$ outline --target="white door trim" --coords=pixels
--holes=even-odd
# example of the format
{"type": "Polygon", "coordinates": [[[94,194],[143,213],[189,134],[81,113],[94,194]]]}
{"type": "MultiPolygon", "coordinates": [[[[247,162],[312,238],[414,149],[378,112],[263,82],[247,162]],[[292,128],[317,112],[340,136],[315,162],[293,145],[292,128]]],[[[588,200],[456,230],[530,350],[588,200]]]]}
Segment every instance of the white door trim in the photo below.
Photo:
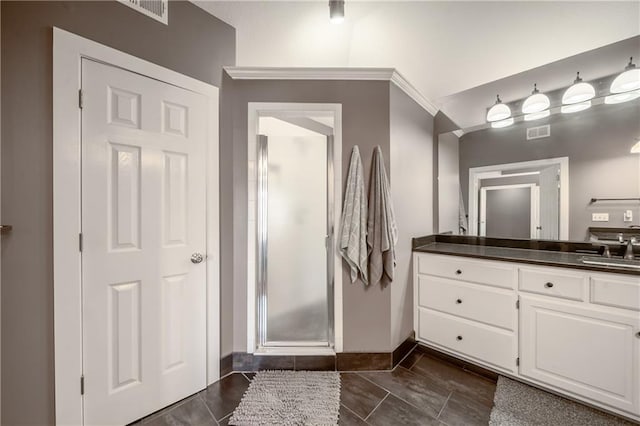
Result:
{"type": "Polygon", "coordinates": [[[500,177],[500,171],[505,170],[514,170],[535,167],[547,166],[556,164],[560,166],[560,213],[559,240],[569,240],[569,157],[559,157],[540,160],[528,161],[471,168],[469,170],[468,203],[469,225],[469,235],[479,235],[478,219],[479,211],[479,183],[481,179],[500,177]]]}
{"type": "Polygon", "coordinates": [[[524,188],[530,188],[530,238],[535,239],[538,233],[539,219],[539,187],[535,184],[531,183],[529,184],[497,185],[493,186],[482,187],[480,191],[481,192],[480,201],[480,221],[479,236],[486,237],[486,199],[487,191],[524,188]]]}
{"type": "Polygon", "coordinates": [[[207,260],[207,384],[219,379],[219,336],[220,332],[219,303],[219,195],[218,152],[218,88],[146,61],[67,32],[58,28],[53,28],[53,138],[54,248],[54,297],[55,415],[57,424],[83,425],[82,398],[80,392],[80,379],[82,372],[82,327],[81,260],[79,249],[79,234],[81,227],[81,165],[80,158],[81,136],[80,128],[81,120],[78,97],[81,86],[81,59],[85,58],[115,66],[171,84],[207,96],[209,115],[207,142],[207,260]]]}
{"type": "MultiPolygon", "coordinates": [[[[257,216],[256,200],[257,192],[256,184],[257,180],[257,141],[259,116],[288,113],[292,116],[291,112],[328,112],[334,115],[334,145],[333,149],[334,191],[334,242],[337,246],[342,209],[342,105],[330,103],[274,103],[248,102],[248,214],[247,253],[247,353],[254,353],[256,346],[256,296],[257,252],[256,248],[257,232],[256,224],[257,216]]],[[[335,352],[343,352],[342,262],[339,249],[336,245],[334,263],[334,346],[335,352]]],[[[321,349],[314,347],[315,354],[320,354],[321,349]]]]}

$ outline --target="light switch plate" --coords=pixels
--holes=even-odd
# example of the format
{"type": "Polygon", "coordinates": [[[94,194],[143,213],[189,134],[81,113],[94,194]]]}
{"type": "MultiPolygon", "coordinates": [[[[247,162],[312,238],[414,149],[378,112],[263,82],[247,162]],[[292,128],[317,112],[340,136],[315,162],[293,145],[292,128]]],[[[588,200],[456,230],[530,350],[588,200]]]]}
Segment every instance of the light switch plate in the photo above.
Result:
{"type": "Polygon", "coordinates": [[[623,221],[626,222],[632,222],[633,220],[633,211],[631,210],[626,210],[623,215],[623,221]]]}
{"type": "Polygon", "coordinates": [[[609,220],[609,214],[607,213],[592,213],[592,221],[595,222],[608,222],[609,220]]]}

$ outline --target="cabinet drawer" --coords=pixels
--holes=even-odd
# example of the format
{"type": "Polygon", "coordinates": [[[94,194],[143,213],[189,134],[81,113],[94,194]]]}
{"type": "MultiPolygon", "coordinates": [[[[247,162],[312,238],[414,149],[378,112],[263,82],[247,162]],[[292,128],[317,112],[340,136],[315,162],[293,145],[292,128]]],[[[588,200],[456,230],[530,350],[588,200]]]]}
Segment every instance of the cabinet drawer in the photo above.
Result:
{"type": "Polygon", "coordinates": [[[482,286],[425,275],[418,275],[418,305],[424,307],[511,330],[515,330],[516,318],[516,297],[514,292],[482,286]]]}
{"type": "Polygon", "coordinates": [[[510,371],[515,370],[516,358],[516,341],[513,333],[481,324],[458,318],[424,308],[418,308],[419,320],[419,338],[499,368],[510,371]]]}
{"type": "Polygon", "coordinates": [[[517,276],[516,272],[517,268],[513,265],[503,262],[498,262],[482,261],[455,256],[446,256],[423,254],[416,254],[418,273],[438,276],[451,279],[460,280],[484,284],[492,286],[514,289],[517,276]]]}
{"type": "Polygon", "coordinates": [[[640,278],[626,278],[603,275],[591,275],[591,301],[592,303],[640,311],[640,278]]]}
{"type": "Polygon", "coordinates": [[[557,297],[579,301],[585,301],[587,290],[587,275],[582,273],[574,273],[554,268],[535,269],[521,268],[519,272],[519,289],[523,291],[557,297]]]}

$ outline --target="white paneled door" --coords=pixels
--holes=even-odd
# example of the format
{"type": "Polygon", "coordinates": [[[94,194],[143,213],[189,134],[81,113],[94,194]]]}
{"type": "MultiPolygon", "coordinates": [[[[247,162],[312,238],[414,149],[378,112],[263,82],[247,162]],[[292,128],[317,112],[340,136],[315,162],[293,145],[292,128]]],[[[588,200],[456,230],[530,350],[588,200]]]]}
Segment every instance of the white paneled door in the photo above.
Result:
{"type": "Polygon", "coordinates": [[[84,423],[88,425],[127,424],[206,387],[206,262],[202,261],[206,254],[206,98],[202,95],[134,73],[88,60],[82,60],[82,254],[84,423]]]}

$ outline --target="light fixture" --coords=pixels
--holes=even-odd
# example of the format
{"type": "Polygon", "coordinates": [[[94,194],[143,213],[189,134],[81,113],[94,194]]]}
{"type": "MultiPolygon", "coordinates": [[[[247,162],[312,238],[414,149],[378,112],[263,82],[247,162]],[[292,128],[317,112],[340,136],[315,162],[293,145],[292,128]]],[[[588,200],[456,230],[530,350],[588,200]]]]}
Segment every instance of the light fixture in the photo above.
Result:
{"type": "Polygon", "coordinates": [[[546,110],[542,111],[528,114],[524,115],[524,120],[527,121],[532,121],[548,117],[550,116],[550,110],[546,110]]]}
{"type": "Polygon", "coordinates": [[[537,88],[537,84],[534,84],[534,89],[531,94],[524,102],[522,108],[522,113],[527,114],[537,113],[548,109],[550,105],[550,101],[548,97],[544,94],[539,92],[537,88]]]}
{"type": "Polygon", "coordinates": [[[561,112],[564,113],[573,113],[585,110],[591,107],[592,104],[590,100],[582,102],[567,105],[563,105],[561,108],[561,112]]]}
{"type": "Polygon", "coordinates": [[[514,120],[511,116],[511,118],[504,119],[499,121],[495,121],[491,122],[491,127],[494,128],[502,128],[507,127],[513,124],[514,120]]]}
{"type": "Polygon", "coordinates": [[[627,92],[614,94],[606,96],[604,100],[605,104],[617,104],[622,103],[636,99],[640,97],[640,90],[631,91],[627,92]]]}
{"type": "Polygon", "coordinates": [[[580,103],[587,101],[595,97],[595,90],[592,85],[583,81],[578,72],[575,80],[573,85],[568,88],[565,92],[562,98],[562,103],[565,105],[580,103]]]}
{"type": "Polygon", "coordinates": [[[640,154],[640,138],[636,138],[636,142],[632,147],[630,151],[630,153],[635,154],[640,154]]]}
{"type": "Polygon", "coordinates": [[[635,90],[640,89],[640,69],[632,62],[633,58],[631,57],[628,65],[625,67],[625,71],[615,78],[612,83],[609,91],[613,94],[621,93],[635,90]]]}
{"type": "Polygon", "coordinates": [[[345,15],[344,11],[345,1],[343,0],[329,0],[330,15],[330,19],[331,23],[338,24],[343,22],[345,15]]]}
{"type": "Polygon", "coordinates": [[[500,121],[509,118],[511,115],[511,111],[509,107],[501,101],[499,95],[497,95],[496,103],[490,108],[485,119],[489,122],[500,121]]]}

